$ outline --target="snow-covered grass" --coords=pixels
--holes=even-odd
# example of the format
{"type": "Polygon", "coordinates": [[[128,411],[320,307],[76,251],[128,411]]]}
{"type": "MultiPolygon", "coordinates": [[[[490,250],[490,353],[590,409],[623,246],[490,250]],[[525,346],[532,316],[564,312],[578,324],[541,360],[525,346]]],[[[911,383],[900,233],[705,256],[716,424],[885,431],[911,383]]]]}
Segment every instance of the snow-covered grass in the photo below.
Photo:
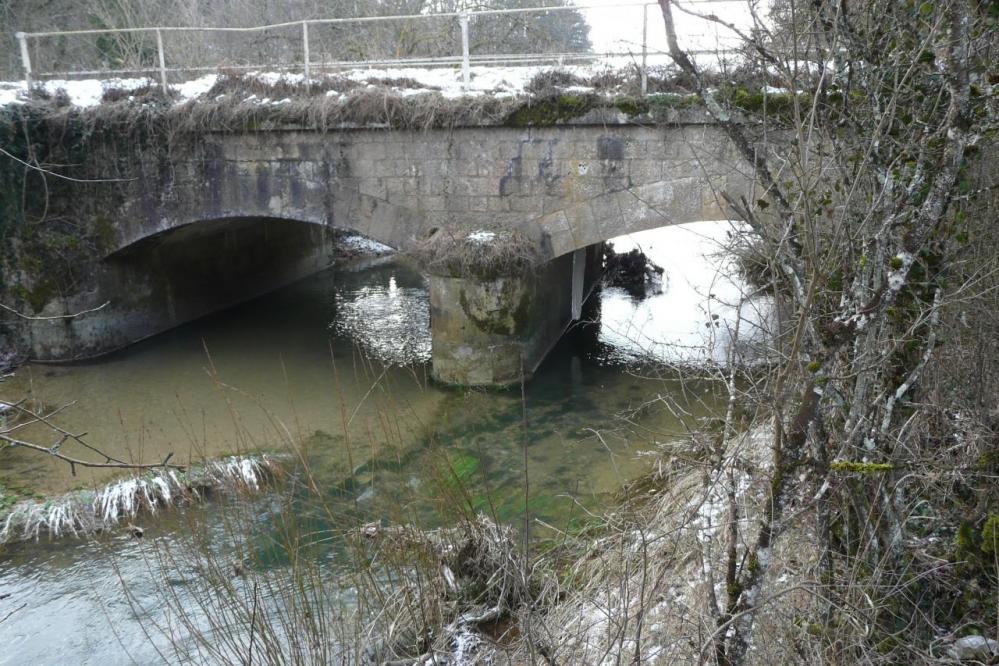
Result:
{"type": "Polygon", "coordinates": [[[361,235],[350,234],[342,236],[337,239],[337,245],[342,248],[353,253],[368,255],[381,255],[393,253],[395,250],[391,247],[361,235]]]}
{"type": "MultiPolygon", "coordinates": [[[[461,70],[450,68],[426,68],[360,69],[337,72],[336,76],[362,84],[372,81],[411,81],[417,83],[418,87],[387,86],[403,96],[437,92],[447,98],[488,94],[500,97],[524,94],[526,86],[536,74],[552,68],[540,66],[472,67],[470,86],[464,88],[461,70]]],[[[52,96],[63,90],[73,106],[88,107],[99,104],[105,91],[110,89],[133,90],[158,83],[146,78],[114,78],[105,80],[87,79],[76,80],[56,79],[35,82],[36,86],[52,96]]],[[[219,79],[220,74],[209,74],[169,86],[176,94],[175,103],[180,104],[200,97],[209,92],[219,79]]],[[[303,74],[271,72],[251,72],[246,75],[255,78],[265,85],[287,84],[300,85],[306,82],[303,74]]],[[[23,103],[26,99],[26,89],[23,81],[11,82],[0,82],[0,106],[15,103],[23,103]]],[[[603,66],[571,66],[564,69],[581,78],[585,79],[605,70],[603,66]]],[[[585,86],[574,86],[572,91],[579,92],[593,89],[585,86]]],[[[280,103],[281,100],[261,100],[261,103],[280,103]]]]}
{"type": "MultiPolygon", "coordinates": [[[[599,538],[587,544],[587,553],[578,559],[560,603],[546,611],[541,623],[558,649],[559,663],[617,664],[621,655],[636,655],[642,664],[700,663],[701,648],[717,624],[710,610],[714,599],[723,604],[727,597],[725,531],[731,518],[729,490],[733,490],[739,508],[738,523],[741,534],[752,536],[768,475],[760,472],[768,469],[772,433],[764,427],[733,437],[721,463],[710,469],[677,461],[703,459],[706,454],[693,439],[663,443],[654,455],[663,457],[662,475],[647,494],[634,491],[633,498],[611,515],[599,538]]],[[[790,557],[808,559],[808,543],[791,539],[783,547],[795,552],[768,553],[782,565],[771,567],[772,578],[786,575],[783,565],[790,557]]],[[[738,543],[739,557],[745,553],[745,542],[738,543]]]]}
{"type": "MultiPolygon", "coordinates": [[[[93,106],[100,103],[106,89],[134,90],[149,85],[151,80],[144,78],[129,78],[104,81],[93,79],[70,80],[54,79],[36,84],[48,94],[55,95],[60,91],[64,91],[73,105],[83,107],[93,106]]],[[[26,90],[23,82],[0,82],[0,106],[15,103],[24,103],[26,90]]]]}
{"type": "Polygon", "coordinates": [[[267,456],[257,457],[232,457],[210,462],[184,472],[170,470],[118,480],[96,491],[77,491],[57,498],[21,501],[12,508],[0,530],[0,544],[19,540],[38,539],[45,533],[51,538],[88,535],[108,529],[124,520],[134,519],[140,512],[156,513],[159,509],[174,506],[182,502],[200,500],[207,491],[218,489],[241,489],[257,491],[274,470],[274,461],[267,456]]]}

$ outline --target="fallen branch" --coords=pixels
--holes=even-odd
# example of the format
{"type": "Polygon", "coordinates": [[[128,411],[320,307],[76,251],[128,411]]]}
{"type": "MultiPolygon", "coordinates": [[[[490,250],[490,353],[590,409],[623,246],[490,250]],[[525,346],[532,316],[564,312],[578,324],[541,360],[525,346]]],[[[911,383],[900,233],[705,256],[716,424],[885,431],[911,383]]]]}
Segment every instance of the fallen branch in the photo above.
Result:
{"type": "Polygon", "coordinates": [[[26,420],[0,431],[0,442],[3,446],[28,449],[49,455],[70,465],[72,475],[76,476],[76,467],[146,470],[162,469],[185,470],[188,466],[170,463],[173,456],[171,451],[161,462],[151,463],[134,463],[114,457],[85,441],[86,433],[72,433],[52,422],[51,417],[74,403],[64,405],[47,414],[36,412],[24,406],[25,400],[8,405],[7,410],[27,416],[26,420]],[[36,423],[40,423],[60,436],[52,446],[45,446],[12,436],[13,432],[36,423]],[[61,448],[68,441],[73,441],[103,458],[103,461],[86,460],[61,453],[61,448]]]}

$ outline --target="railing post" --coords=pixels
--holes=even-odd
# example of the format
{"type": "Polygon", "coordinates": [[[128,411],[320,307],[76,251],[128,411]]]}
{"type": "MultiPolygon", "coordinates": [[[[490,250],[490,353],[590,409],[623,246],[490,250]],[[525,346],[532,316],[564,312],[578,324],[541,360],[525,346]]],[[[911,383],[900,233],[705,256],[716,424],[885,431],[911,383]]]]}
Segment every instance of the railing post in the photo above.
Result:
{"type": "Polygon", "coordinates": [[[164,95],[169,95],[166,67],[165,64],[165,56],[161,29],[160,31],[158,28],[155,32],[156,38],[161,84],[164,95]]]}
{"type": "Polygon", "coordinates": [[[31,87],[31,75],[32,73],[30,56],[27,43],[27,35],[23,32],[17,32],[16,37],[19,43],[21,57],[25,80],[25,86],[29,91],[31,87]]]}
{"type": "Polygon", "coordinates": [[[307,21],[302,21],[302,28],[303,49],[304,63],[304,72],[305,82],[307,86],[310,78],[310,53],[309,38],[308,25],[307,21]]]}
{"type": "Polygon", "coordinates": [[[647,94],[648,81],[647,72],[647,51],[648,15],[649,4],[643,5],[643,20],[642,43],[642,53],[640,77],[641,81],[641,95],[644,96],[647,94]]]}
{"type": "Polygon", "coordinates": [[[469,41],[469,16],[466,12],[459,16],[459,21],[461,29],[462,45],[462,66],[463,90],[467,91],[470,85],[470,64],[469,41]]]}

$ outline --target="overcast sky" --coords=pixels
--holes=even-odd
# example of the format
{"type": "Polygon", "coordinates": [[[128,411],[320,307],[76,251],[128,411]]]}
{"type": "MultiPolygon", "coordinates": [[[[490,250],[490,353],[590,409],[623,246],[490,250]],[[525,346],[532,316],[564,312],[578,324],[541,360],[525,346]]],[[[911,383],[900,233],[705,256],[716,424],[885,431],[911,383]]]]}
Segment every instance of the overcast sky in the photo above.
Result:
{"type": "MultiPolygon", "coordinates": [[[[581,7],[597,6],[596,8],[582,10],[591,28],[590,36],[595,49],[600,52],[631,50],[637,52],[641,51],[643,9],[633,0],[575,0],[575,4],[581,7]]],[[[682,45],[688,48],[715,48],[716,42],[732,44],[731,32],[714,24],[697,19],[679,12],[675,12],[678,34],[682,45]]],[[[684,4],[699,13],[713,13],[737,25],[744,26],[748,24],[748,13],[745,0],[730,0],[705,3],[693,1],[684,4]]],[[[661,12],[656,4],[648,7],[648,33],[650,49],[666,50],[665,30],[661,12]]]]}

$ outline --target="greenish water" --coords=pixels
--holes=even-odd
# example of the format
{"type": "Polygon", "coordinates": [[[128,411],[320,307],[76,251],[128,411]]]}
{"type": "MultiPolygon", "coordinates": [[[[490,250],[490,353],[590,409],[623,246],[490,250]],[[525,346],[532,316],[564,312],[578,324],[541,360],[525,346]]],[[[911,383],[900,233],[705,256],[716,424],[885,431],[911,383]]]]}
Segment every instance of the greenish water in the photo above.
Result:
{"type": "MultiPolygon", "coordinates": [[[[674,228],[648,238],[662,244],[670,283],[663,293],[640,301],[612,288],[597,294],[588,308],[594,324],[578,326],[561,341],[524,390],[483,391],[443,388],[429,382],[429,310],[424,279],[407,264],[390,258],[332,270],[262,298],[171,331],[96,362],[66,366],[29,365],[0,386],[0,401],[27,397],[48,407],[73,403],[58,415],[60,424],[112,455],[139,461],[162,459],[168,452],[182,462],[229,453],[268,450],[282,453],[296,483],[313,487],[324,500],[320,509],[313,492],[293,493],[293,509],[312,534],[331,534],[365,522],[441,524],[458,512],[488,514],[505,523],[522,517],[528,481],[530,514],[562,530],[581,518],[586,509],[599,509],[628,480],[645,469],[641,453],[685,434],[684,420],[710,415],[716,401],[710,386],[663,377],[637,362],[653,350],[713,348],[715,339],[701,339],[712,311],[676,311],[697,299],[689,283],[699,269],[711,287],[713,270],[690,250],[722,228],[715,224],[679,247],[674,228]],[[682,259],[691,264],[685,275],[669,271],[682,259]]],[[[137,541],[114,535],[89,542],[67,541],[16,546],[0,562],[0,618],[18,608],[0,627],[0,663],[147,663],[159,661],[138,620],[165,610],[155,590],[164,570],[137,541]],[[123,599],[122,581],[142,602],[142,613],[123,599]]],[[[65,465],[31,453],[6,451],[0,481],[9,487],[53,492],[105,483],[108,475],[81,471],[73,477],[65,465]]],[[[192,510],[142,517],[148,541],[181,544],[191,514],[208,524],[225,524],[223,501],[192,510]]],[[[250,507],[259,514],[261,549],[275,548],[274,508],[265,497],[250,507]]],[[[334,539],[317,539],[330,562],[344,564],[334,539]]],[[[23,436],[49,437],[44,431],[27,429],[23,436]]]]}

